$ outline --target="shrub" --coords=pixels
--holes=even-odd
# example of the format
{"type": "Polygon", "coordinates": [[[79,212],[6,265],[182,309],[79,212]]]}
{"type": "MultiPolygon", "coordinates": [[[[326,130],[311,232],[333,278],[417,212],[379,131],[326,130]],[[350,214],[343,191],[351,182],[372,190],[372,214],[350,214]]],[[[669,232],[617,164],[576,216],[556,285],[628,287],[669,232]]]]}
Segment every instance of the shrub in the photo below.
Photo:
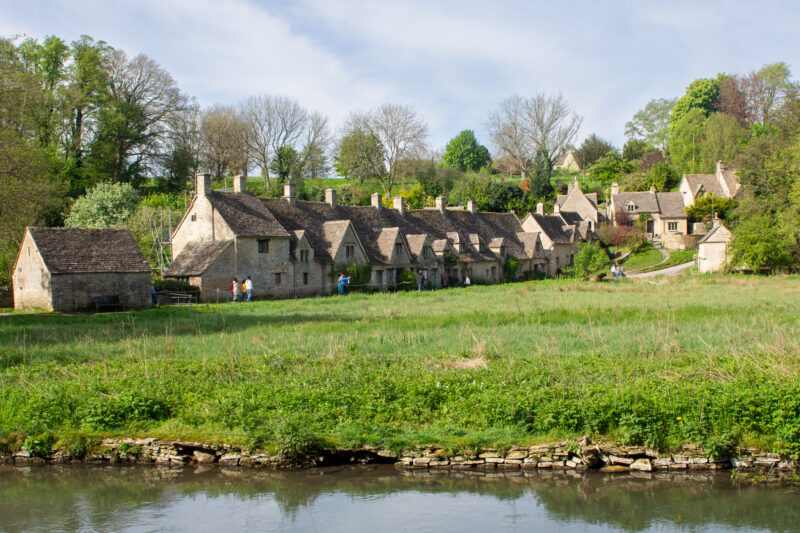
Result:
{"type": "Polygon", "coordinates": [[[24,447],[32,456],[43,458],[49,456],[56,441],[55,437],[50,431],[46,431],[39,434],[28,436],[24,443],[24,447]]]}
{"type": "Polygon", "coordinates": [[[626,226],[614,226],[609,223],[603,223],[598,226],[596,234],[599,240],[606,246],[614,246],[623,247],[631,251],[635,251],[647,244],[647,240],[643,233],[636,227],[626,226]]]}
{"type": "Polygon", "coordinates": [[[579,278],[586,279],[605,271],[609,262],[609,258],[605,249],[595,243],[578,243],[579,251],[574,257],[574,263],[572,267],[565,269],[565,272],[579,278]]]}
{"type": "Polygon", "coordinates": [[[508,256],[505,260],[503,265],[504,279],[507,281],[512,281],[516,279],[518,270],[520,265],[520,260],[515,256],[508,256]]]}
{"type": "Polygon", "coordinates": [[[136,211],[139,200],[138,194],[130,184],[121,184],[101,183],[76,200],[73,204],[69,215],[64,222],[67,227],[86,227],[99,228],[119,226],[136,211]]]}

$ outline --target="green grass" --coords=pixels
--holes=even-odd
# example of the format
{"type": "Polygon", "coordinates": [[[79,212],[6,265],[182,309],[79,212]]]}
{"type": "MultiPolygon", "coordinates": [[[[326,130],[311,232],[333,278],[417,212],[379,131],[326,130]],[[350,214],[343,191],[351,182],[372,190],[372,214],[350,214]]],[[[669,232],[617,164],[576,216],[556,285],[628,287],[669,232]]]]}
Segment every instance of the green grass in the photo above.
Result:
{"type": "Polygon", "coordinates": [[[630,272],[636,271],[656,265],[661,262],[663,258],[661,252],[650,245],[646,245],[634,253],[625,260],[625,266],[627,271],[630,272]]]}
{"type": "Polygon", "coordinates": [[[365,444],[401,449],[416,444],[439,443],[453,450],[516,444],[587,434],[666,448],[682,442],[741,442],[800,453],[800,277],[755,278],[718,276],[677,281],[602,283],[550,281],[421,293],[380,294],[234,305],[205,305],[96,316],[65,317],[18,314],[0,318],[0,448],[10,434],[146,435],[261,444],[269,448],[294,450],[313,443],[351,448],[365,444]]]}
{"type": "Polygon", "coordinates": [[[670,251],[668,258],[664,263],[653,265],[650,267],[639,270],[639,272],[649,272],[655,270],[659,270],[687,263],[693,261],[695,256],[697,253],[697,249],[687,249],[685,250],[678,250],[670,251]]]}

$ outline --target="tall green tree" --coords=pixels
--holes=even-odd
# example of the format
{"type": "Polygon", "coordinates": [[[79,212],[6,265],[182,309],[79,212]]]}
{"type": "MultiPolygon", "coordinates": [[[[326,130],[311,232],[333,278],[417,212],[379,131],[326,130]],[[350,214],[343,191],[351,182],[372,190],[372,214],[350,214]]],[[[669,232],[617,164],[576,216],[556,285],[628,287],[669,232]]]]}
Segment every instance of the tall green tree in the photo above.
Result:
{"type": "Polygon", "coordinates": [[[706,167],[706,160],[703,156],[702,149],[706,127],[707,117],[703,109],[697,108],[692,108],[675,124],[671,138],[670,153],[673,164],[683,173],[695,173],[707,171],[712,171],[706,167]]]}
{"type": "Polygon", "coordinates": [[[636,112],[631,120],[625,124],[625,135],[630,139],[639,139],[659,149],[665,156],[669,148],[670,116],[678,99],[653,99],[642,109],[636,112]]]}
{"type": "Polygon", "coordinates": [[[671,125],[673,130],[679,122],[693,109],[699,110],[707,117],[716,110],[719,100],[719,91],[721,82],[729,77],[723,74],[719,74],[716,78],[705,78],[694,80],[688,87],[685,94],[674,105],[670,118],[671,125]]]}
{"type": "Polygon", "coordinates": [[[472,130],[463,130],[455,137],[448,142],[442,160],[443,164],[450,167],[456,168],[462,171],[476,171],[491,164],[491,158],[488,149],[484,146],[479,144],[472,130]]]}
{"type": "Polygon", "coordinates": [[[530,177],[529,194],[536,200],[542,200],[552,196],[554,191],[551,181],[553,166],[553,162],[546,150],[540,149],[537,153],[530,170],[530,177]]]}
{"type": "Polygon", "coordinates": [[[736,117],[723,113],[714,113],[708,120],[705,126],[704,139],[702,149],[703,167],[707,169],[715,167],[717,161],[733,162],[743,150],[743,142],[748,136],[748,131],[741,127],[736,117]]]}
{"type": "Polygon", "coordinates": [[[337,156],[334,159],[334,168],[342,176],[363,182],[372,179],[380,179],[386,172],[383,156],[383,149],[379,138],[375,135],[361,129],[355,129],[342,139],[337,156]]]}
{"type": "Polygon", "coordinates": [[[611,142],[601,138],[597,134],[593,133],[583,141],[576,154],[583,168],[588,168],[592,165],[599,159],[612,151],[617,151],[611,142]]]}

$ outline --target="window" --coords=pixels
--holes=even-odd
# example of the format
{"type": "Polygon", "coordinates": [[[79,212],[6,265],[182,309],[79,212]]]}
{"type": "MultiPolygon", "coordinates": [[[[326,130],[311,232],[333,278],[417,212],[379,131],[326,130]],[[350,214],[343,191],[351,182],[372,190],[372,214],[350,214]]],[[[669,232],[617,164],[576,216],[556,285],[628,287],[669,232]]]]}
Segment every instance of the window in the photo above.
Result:
{"type": "Polygon", "coordinates": [[[627,206],[628,213],[629,212],[633,212],[636,210],[636,206],[634,204],[630,203],[627,206]]]}
{"type": "Polygon", "coordinates": [[[268,253],[269,251],[269,239],[260,239],[256,242],[258,242],[258,253],[268,253]]]}
{"type": "Polygon", "coordinates": [[[481,241],[479,241],[478,245],[478,249],[480,253],[484,253],[486,251],[485,248],[485,244],[481,241]]]}
{"type": "Polygon", "coordinates": [[[501,246],[500,249],[500,254],[501,256],[505,256],[505,246],[501,246]]]}
{"type": "Polygon", "coordinates": [[[192,214],[190,218],[191,222],[196,221],[197,217],[197,215],[196,214],[192,214]]]}
{"type": "Polygon", "coordinates": [[[395,245],[395,253],[398,255],[402,254],[403,249],[403,245],[402,242],[396,242],[395,245]]]}
{"type": "Polygon", "coordinates": [[[678,222],[668,222],[668,231],[678,231],[678,222]]]}
{"type": "Polygon", "coordinates": [[[302,276],[303,283],[304,285],[308,285],[308,282],[309,276],[308,272],[304,272],[302,276]]]}
{"type": "Polygon", "coordinates": [[[430,256],[430,251],[431,253],[430,247],[426,245],[426,246],[423,247],[423,257],[425,258],[429,258],[430,256]]]}
{"type": "Polygon", "coordinates": [[[308,263],[309,261],[309,250],[305,249],[307,250],[300,250],[300,262],[303,263],[308,263]]]}
{"type": "Polygon", "coordinates": [[[274,273],[274,283],[277,285],[281,284],[281,273],[274,273]]]}
{"type": "Polygon", "coordinates": [[[346,258],[353,258],[354,256],[355,246],[352,244],[349,244],[345,245],[345,252],[346,258]]]}
{"type": "Polygon", "coordinates": [[[491,267],[491,280],[494,281],[496,280],[497,271],[497,267],[493,267],[495,266],[491,267]]]}
{"type": "Polygon", "coordinates": [[[383,271],[379,270],[376,270],[376,283],[379,288],[383,285],[383,271]]]}

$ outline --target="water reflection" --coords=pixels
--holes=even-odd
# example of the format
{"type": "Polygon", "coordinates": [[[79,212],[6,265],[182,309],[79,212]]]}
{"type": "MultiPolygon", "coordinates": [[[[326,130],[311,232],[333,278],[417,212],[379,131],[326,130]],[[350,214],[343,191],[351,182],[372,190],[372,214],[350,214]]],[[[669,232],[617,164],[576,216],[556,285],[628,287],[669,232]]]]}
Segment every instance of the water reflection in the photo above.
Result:
{"type": "Polygon", "coordinates": [[[446,531],[515,530],[606,531],[610,530],[797,531],[800,527],[800,491],[793,488],[759,487],[732,484],[728,474],[707,474],[618,476],[566,473],[505,474],[400,473],[389,467],[334,468],[295,472],[277,472],[207,468],[166,469],[151,467],[92,467],[72,466],[20,467],[0,466],[0,531],[224,531],[245,530],[268,531],[446,531]]]}

